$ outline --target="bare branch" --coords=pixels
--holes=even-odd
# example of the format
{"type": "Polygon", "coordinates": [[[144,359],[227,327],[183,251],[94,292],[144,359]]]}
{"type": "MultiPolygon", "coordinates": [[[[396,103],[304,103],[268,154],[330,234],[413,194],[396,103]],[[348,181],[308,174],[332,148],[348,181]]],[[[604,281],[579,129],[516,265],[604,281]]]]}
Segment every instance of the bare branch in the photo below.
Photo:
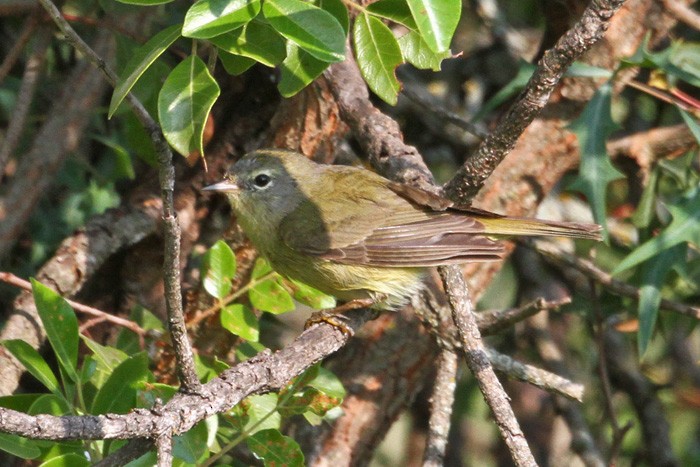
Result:
{"type": "Polygon", "coordinates": [[[458,359],[457,354],[452,351],[444,349],[440,353],[436,362],[437,372],[430,400],[430,413],[428,437],[426,444],[423,462],[423,467],[439,467],[444,465],[448,437],[451,424],[452,409],[454,402],[457,377],[458,359]]]}

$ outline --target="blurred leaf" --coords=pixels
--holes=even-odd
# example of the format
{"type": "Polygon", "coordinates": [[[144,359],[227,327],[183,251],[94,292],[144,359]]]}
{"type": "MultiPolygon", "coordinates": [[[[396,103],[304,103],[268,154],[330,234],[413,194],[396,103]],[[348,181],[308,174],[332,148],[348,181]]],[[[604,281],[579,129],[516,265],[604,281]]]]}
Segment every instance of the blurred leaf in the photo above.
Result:
{"type": "Polygon", "coordinates": [[[656,324],[661,297],[661,288],[669,271],[677,264],[685,262],[687,251],[686,245],[681,244],[665,250],[647,262],[642,271],[642,285],[640,289],[638,308],[639,323],[638,340],[638,349],[640,358],[644,356],[648,348],[656,324]]]}
{"type": "Polygon", "coordinates": [[[245,72],[256,63],[256,61],[247,57],[231,54],[220,49],[219,50],[219,58],[227,73],[237,76],[245,72]]]}
{"type": "Polygon", "coordinates": [[[29,415],[47,414],[52,415],[59,416],[71,414],[71,408],[65,398],[50,394],[45,394],[34,401],[27,411],[29,415]]]}
{"type": "Polygon", "coordinates": [[[126,178],[132,180],[135,178],[135,174],[131,158],[127,149],[121,144],[114,139],[105,138],[99,135],[93,135],[92,138],[111,149],[115,157],[113,180],[117,180],[122,178],[126,178]]]}
{"type": "Polygon", "coordinates": [[[115,87],[110,104],[107,118],[111,118],[123,100],[146,70],[150,67],[165,50],[180,37],[180,25],[176,24],[158,33],[142,46],[137,49],[121,73],[115,87]]]}
{"type": "Polygon", "coordinates": [[[678,109],[684,121],[690,130],[697,142],[700,143],[700,125],[696,119],[692,117],[689,113],[679,108],[678,109]]]}
{"type": "Polygon", "coordinates": [[[280,67],[280,79],[278,88],[282,96],[287,97],[291,97],[300,91],[315,79],[329,66],[328,62],[321,61],[291,42],[287,42],[286,49],[286,57],[280,67]]]}
{"type": "Polygon", "coordinates": [[[173,437],[173,456],[182,460],[189,464],[197,464],[200,459],[207,449],[208,431],[206,423],[203,421],[197,424],[185,434],[173,437]]]}
{"type": "Polygon", "coordinates": [[[673,218],[672,222],[658,235],[639,246],[618,264],[612,275],[616,275],[645,261],[665,250],[685,242],[700,246],[700,188],[696,188],[692,192],[675,203],[666,205],[673,218]]]}
{"type": "Polygon", "coordinates": [[[511,81],[484,104],[479,112],[474,116],[473,121],[477,121],[489,114],[495,109],[519,93],[527,84],[536,68],[536,65],[520,60],[519,67],[516,76],[511,81]]]}
{"type": "Polygon", "coordinates": [[[354,31],[354,43],[357,62],[361,72],[370,89],[386,102],[392,105],[396,105],[400,84],[395,75],[395,68],[403,62],[400,48],[390,29],[378,19],[362,12],[355,20],[354,31]]]}
{"type": "Polygon", "coordinates": [[[414,31],[410,31],[398,39],[398,43],[400,47],[403,56],[407,62],[420,69],[431,69],[434,71],[440,71],[442,61],[452,56],[450,52],[446,51],[438,53],[432,51],[421,35],[414,31]]]}
{"type": "Polygon", "coordinates": [[[247,307],[241,304],[232,304],[222,309],[220,316],[222,326],[233,334],[241,337],[249,341],[257,342],[259,339],[259,323],[254,313],[247,307]]]}
{"type": "Polygon", "coordinates": [[[290,280],[292,291],[293,289],[293,297],[299,302],[315,309],[323,309],[334,308],[336,305],[336,299],[332,296],[326,294],[316,289],[301,282],[290,280]]]}
{"type": "Polygon", "coordinates": [[[606,150],[606,141],[609,136],[617,127],[610,116],[612,84],[608,82],[600,87],[578,118],[570,124],[570,128],[577,136],[579,143],[581,155],[581,160],[579,172],[576,178],[569,188],[579,191],[585,195],[591,205],[595,222],[603,226],[603,235],[606,240],[608,235],[606,229],[606,193],[609,182],[624,177],[612,164],[606,150]]]}
{"type": "Polygon", "coordinates": [[[341,25],[336,18],[325,10],[299,0],[266,0],[263,6],[263,13],[274,29],[283,36],[318,59],[327,62],[338,62],[344,60],[345,52],[345,33],[341,25]]]}
{"type": "Polygon", "coordinates": [[[570,77],[577,77],[600,78],[611,79],[615,74],[610,70],[594,66],[581,62],[575,62],[566,70],[565,76],[570,77]]]}
{"type": "Polygon", "coordinates": [[[407,0],[408,5],[415,20],[419,31],[430,48],[436,53],[443,52],[449,49],[451,40],[460,18],[462,4],[461,0],[407,0]]]}
{"type": "Polygon", "coordinates": [[[15,394],[7,396],[0,396],[0,407],[3,407],[22,412],[28,412],[29,408],[38,398],[43,396],[46,394],[15,394]]]}
{"type": "Polygon", "coordinates": [[[40,354],[29,344],[19,339],[1,341],[2,343],[12,355],[20,361],[31,375],[37,379],[53,393],[57,396],[61,394],[58,381],[52,370],[40,354]]]}
{"type": "Polygon", "coordinates": [[[654,217],[655,212],[654,208],[656,203],[656,190],[659,173],[658,167],[655,167],[651,172],[646,186],[645,187],[638,205],[631,219],[635,227],[640,228],[647,228],[651,223],[654,217]]]}
{"type": "Polygon", "coordinates": [[[235,350],[235,354],[237,361],[242,362],[248,360],[267,348],[264,345],[258,342],[247,341],[240,344],[235,350]]]}
{"type": "Polygon", "coordinates": [[[166,4],[171,2],[175,0],[115,0],[121,3],[133,5],[149,6],[166,4]]]}
{"type": "Polygon", "coordinates": [[[206,120],[213,105],[220,93],[218,85],[202,61],[196,56],[190,56],[174,68],[167,78],[160,92],[158,102],[158,114],[165,138],[177,152],[185,156],[195,151],[203,155],[203,133],[206,120]]]}
{"type": "Polygon", "coordinates": [[[332,372],[322,367],[319,367],[318,373],[314,379],[307,383],[310,387],[315,388],[327,395],[335,398],[342,399],[346,396],[346,391],[340,379],[332,372]]]}
{"type": "Polygon", "coordinates": [[[34,441],[32,440],[8,433],[0,433],[0,449],[14,456],[24,459],[35,459],[41,455],[41,451],[34,441]]]}
{"type": "Polygon", "coordinates": [[[405,0],[379,0],[367,6],[367,11],[372,14],[395,22],[400,24],[412,31],[418,31],[418,27],[413,17],[408,4],[405,0]]]}
{"type": "Polygon", "coordinates": [[[234,54],[246,57],[270,67],[274,67],[284,60],[286,55],[285,40],[268,24],[261,21],[252,21],[240,28],[231,32],[211,38],[210,41],[222,50],[234,54]]]}
{"type": "Polygon", "coordinates": [[[89,467],[91,464],[85,457],[74,453],[68,453],[51,459],[39,465],[39,467],[89,467]]]}
{"type": "Polygon", "coordinates": [[[304,467],[304,456],[298,444],[292,438],[282,435],[277,429],[267,429],[269,430],[260,431],[245,440],[249,448],[257,458],[262,459],[266,467],[275,467],[279,466],[292,467],[304,467]]]}
{"type": "Polygon", "coordinates": [[[66,301],[54,291],[35,280],[31,279],[33,293],[38,313],[44,326],[47,337],[56,355],[61,367],[73,382],[80,381],[77,372],[78,338],[78,323],[74,311],[66,301]]]}
{"type": "MultiPolygon", "coordinates": [[[[251,288],[248,293],[249,299],[254,307],[274,314],[278,314],[294,310],[295,305],[291,296],[278,281],[278,277],[273,277],[258,284],[251,288]]],[[[268,263],[259,259],[255,264],[251,280],[259,279],[272,271],[268,263]]]]}
{"type": "Polygon", "coordinates": [[[697,56],[697,52],[687,48],[683,53],[676,55],[683,46],[683,42],[673,42],[672,45],[658,52],[653,53],[648,50],[650,36],[648,34],[643,43],[634,55],[622,61],[629,66],[640,66],[648,68],[659,68],[669,75],[682,80],[697,87],[700,87],[700,73],[697,73],[697,61],[691,65],[688,60],[697,56]]]}
{"type": "Polygon", "coordinates": [[[261,5],[260,0],[200,0],[190,7],[185,17],[182,29],[182,36],[203,39],[213,37],[241,27],[259,14],[261,5]]]}
{"type": "Polygon", "coordinates": [[[149,373],[148,368],[148,357],[145,352],[141,352],[125,360],[117,367],[97,393],[93,402],[91,413],[95,414],[116,413],[125,413],[134,408],[136,400],[136,394],[138,390],[147,379],[149,373]]]}
{"type": "Polygon", "coordinates": [[[231,281],[235,275],[236,269],[236,260],[235,255],[231,249],[223,240],[219,240],[206,252],[203,258],[202,267],[203,286],[207,292],[215,298],[221,300],[229,294],[232,286],[231,281]]]}
{"type": "Polygon", "coordinates": [[[128,354],[114,347],[108,346],[104,346],[82,335],[81,337],[86,346],[92,350],[94,360],[96,365],[95,374],[90,378],[98,389],[100,388],[113,372],[117,366],[128,358],[128,354]]]}

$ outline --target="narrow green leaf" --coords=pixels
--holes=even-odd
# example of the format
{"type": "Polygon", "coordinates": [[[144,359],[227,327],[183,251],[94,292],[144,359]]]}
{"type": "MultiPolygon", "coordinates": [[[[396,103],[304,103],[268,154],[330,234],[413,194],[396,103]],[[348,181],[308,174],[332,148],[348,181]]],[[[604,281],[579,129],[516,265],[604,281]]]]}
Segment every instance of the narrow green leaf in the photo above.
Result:
{"type": "Polygon", "coordinates": [[[78,322],[74,311],[66,301],[54,291],[32,278],[32,290],[38,313],[44,325],[47,337],[54,351],[61,366],[68,377],[74,382],[78,382],[77,363],[79,337],[78,336],[78,322]]]}
{"type": "MultiPolygon", "coordinates": [[[[119,365],[128,358],[128,354],[114,347],[104,346],[84,336],[80,336],[87,347],[91,349],[93,353],[92,358],[94,366],[94,373],[87,377],[98,389],[102,387],[119,365]]],[[[85,370],[88,362],[86,358],[83,369],[85,370]]],[[[87,378],[83,377],[81,381],[85,382],[87,378]]]]}
{"type": "Polygon", "coordinates": [[[54,457],[47,461],[41,464],[39,467],[89,467],[91,464],[85,457],[74,453],[69,453],[60,456],[54,457]]]}
{"type": "Polygon", "coordinates": [[[276,428],[260,431],[246,439],[246,443],[255,456],[263,460],[265,467],[272,467],[281,466],[292,467],[304,467],[304,456],[300,447],[293,438],[282,435],[276,428]]]}
{"type": "Polygon", "coordinates": [[[403,62],[400,48],[390,29],[378,19],[362,12],[356,19],[354,29],[354,43],[357,62],[363,76],[368,85],[378,96],[391,105],[396,105],[400,85],[395,75],[395,68],[403,62]]]}
{"type": "MultiPolygon", "coordinates": [[[[294,302],[291,296],[278,281],[278,277],[274,277],[258,284],[251,288],[248,293],[249,299],[255,308],[275,314],[279,314],[294,310],[295,306],[294,302]]],[[[252,275],[252,279],[256,279],[269,273],[271,269],[267,262],[258,260],[255,266],[252,275]]]]}
{"type": "Polygon", "coordinates": [[[168,76],[160,92],[158,102],[158,114],[165,138],[178,152],[186,156],[195,151],[203,155],[203,133],[206,120],[213,105],[220,93],[218,85],[201,59],[196,56],[190,56],[179,64],[168,76]]]}
{"type": "Polygon", "coordinates": [[[232,333],[249,341],[257,342],[259,339],[259,323],[254,313],[248,308],[241,304],[232,304],[222,309],[220,317],[222,326],[232,333]]]}
{"type": "Polygon", "coordinates": [[[231,54],[223,50],[219,49],[219,58],[227,73],[234,76],[238,76],[246,71],[256,63],[256,61],[247,57],[231,54]]]}
{"type": "Polygon", "coordinates": [[[44,394],[44,395],[36,399],[29,408],[27,412],[30,415],[46,414],[58,416],[67,415],[71,414],[71,408],[64,397],[51,394],[44,394]]]}
{"type": "Polygon", "coordinates": [[[281,36],[268,24],[261,21],[252,21],[243,27],[231,32],[211,38],[210,41],[220,49],[230,53],[247,57],[270,67],[274,67],[285,59],[286,53],[285,39],[281,36]]]}
{"type": "Polygon", "coordinates": [[[158,33],[142,46],[137,49],[122,71],[115,87],[110,104],[107,118],[111,118],[123,100],[139,79],[146,71],[171,44],[180,37],[180,25],[176,24],[158,33]]]}
{"type": "Polygon", "coordinates": [[[406,0],[410,9],[419,31],[430,48],[436,53],[448,50],[450,45],[451,40],[461,15],[461,0],[406,0]]]}
{"type": "Polygon", "coordinates": [[[231,249],[223,240],[219,240],[206,252],[203,258],[202,267],[203,286],[207,292],[215,298],[222,299],[229,294],[232,286],[231,281],[235,275],[236,269],[236,260],[235,255],[231,249]]]}
{"type": "Polygon", "coordinates": [[[60,390],[58,380],[42,356],[29,344],[21,340],[15,339],[1,342],[25,367],[29,373],[42,383],[54,394],[60,395],[60,390]]]}
{"type": "Polygon", "coordinates": [[[679,108],[678,110],[682,117],[684,121],[690,130],[697,142],[700,143],[700,125],[696,119],[692,117],[689,113],[679,108]]]}
{"type": "Polygon", "coordinates": [[[639,323],[638,342],[639,355],[643,358],[650,342],[655,328],[661,299],[661,288],[668,273],[677,264],[685,262],[687,251],[686,245],[682,244],[663,251],[659,255],[648,262],[642,272],[642,285],[640,289],[638,308],[639,323]]]}
{"type": "Polygon", "coordinates": [[[149,373],[148,368],[148,355],[144,352],[142,352],[130,357],[118,366],[97,393],[93,402],[91,413],[95,414],[116,413],[125,413],[134,408],[135,406],[137,391],[147,379],[149,373]]]}
{"type": "Polygon", "coordinates": [[[656,166],[651,172],[646,186],[645,187],[638,205],[631,219],[636,228],[645,228],[649,226],[654,216],[656,200],[656,189],[659,176],[659,170],[656,166]]]}
{"type": "Polygon", "coordinates": [[[398,23],[406,27],[412,31],[418,31],[418,27],[409,7],[406,0],[379,0],[367,6],[367,11],[372,14],[398,23]]]}
{"type": "Polygon", "coordinates": [[[34,441],[11,434],[5,433],[0,433],[0,449],[14,456],[24,459],[35,459],[41,455],[41,451],[34,441]]]}
{"type": "Polygon", "coordinates": [[[665,250],[685,242],[700,246],[700,188],[696,188],[690,194],[673,204],[666,206],[674,220],[658,235],[642,244],[620,262],[612,274],[615,275],[640,264],[665,250]]]}
{"type": "Polygon", "coordinates": [[[185,17],[182,29],[182,36],[203,39],[213,37],[241,27],[259,14],[261,6],[260,0],[200,0],[190,7],[185,17]]]}
{"type": "Polygon", "coordinates": [[[336,18],[325,10],[299,0],[266,0],[263,6],[263,13],[272,26],[283,36],[318,59],[327,62],[338,62],[344,60],[345,44],[345,34],[343,28],[336,18]]]}
{"type": "Polygon", "coordinates": [[[520,60],[519,67],[516,76],[490,99],[486,102],[473,118],[473,122],[480,120],[491,113],[495,109],[511,98],[519,93],[527,84],[536,68],[536,65],[520,60]]]}
{"type": "Polygon", "coordinates": [[[332,296],[326,294],[312,287],[298,281],[290,280],[294,298],[299,302],[315,309],[325,309],[334,308],[336,305],[336,299],[332,296]]]}
{"type": "Polygon", "coordinates": [[[329,63],[316,59],[313,55],[309,54],[292,42],[288,41],[286,47],[286,57],[280,67],[280,80],[278,88],[282,96],[289,97],[295,95],[320,75],[329,65],[329,63]]]}
{"type": "Polygon", "coordinates": [[[452,57],[449,51],[437,53],[432,51],[421,35],[414,31],[410,31],[398,39],[398,43],[404,58],[408,62],[420,69],[431,69],[434,71],[440,71],[442,60],[452,57]]]}
{"type": "Polygon", "coordinates": [[[575,133],[579,142],[581,157],[579,173],[569,189],[578,190],[586,196],[592,208],[595,221],[604,227],[603,236],[607,239],[606,224],[606,193],[609,182],[623,177],[622,173],[617,170],[612,164],[606,149],[606,141],[609,136],[617,127],[611,116],[611,102],[612,86],[609,82],[600,87],[578,118],[570,125],[570,129],[575,133]]]}

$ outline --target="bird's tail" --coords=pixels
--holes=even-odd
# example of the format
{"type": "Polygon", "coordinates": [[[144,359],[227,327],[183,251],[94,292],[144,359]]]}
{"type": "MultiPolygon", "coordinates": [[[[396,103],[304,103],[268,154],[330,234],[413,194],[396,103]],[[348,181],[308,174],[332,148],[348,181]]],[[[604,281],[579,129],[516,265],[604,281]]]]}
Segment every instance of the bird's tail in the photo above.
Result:
{"type": "Polygon", "coordinates": [[[485,226],[485,234],[490,235],[521,236],[555,236],[576,238],[598,240],[602,239],[601,233],[602,227],[597,224],[588,224],[580,223],[551,221],[528,218],[500,217],[492,218],[478,218],[479,222],[485,226]]]}

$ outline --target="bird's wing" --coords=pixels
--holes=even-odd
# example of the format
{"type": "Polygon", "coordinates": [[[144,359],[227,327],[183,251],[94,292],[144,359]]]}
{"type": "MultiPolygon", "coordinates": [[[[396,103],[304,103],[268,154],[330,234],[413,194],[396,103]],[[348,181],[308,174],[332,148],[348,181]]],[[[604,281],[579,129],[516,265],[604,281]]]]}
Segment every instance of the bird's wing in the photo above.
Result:
{"type": "Polygon", "coordinates": [[[323,202],[321,207],[309,201],[304,202],[284,219],[280,226],[280,235],[285,244],[294,251],[345,264],[366,265],[382,267],[423,267],[477,261],[486,261],[500,258],[503,252],[502,245],[483,236],[484,225],[466,213],[456,212],[449,201],[425,191],[392,183],[388,186],[382,178],[383,187],[381,199],[368,199],[353,190],[347,192],[353,194],[352,204],[345,198],[339,199],[337,203],[323,202]]]}

